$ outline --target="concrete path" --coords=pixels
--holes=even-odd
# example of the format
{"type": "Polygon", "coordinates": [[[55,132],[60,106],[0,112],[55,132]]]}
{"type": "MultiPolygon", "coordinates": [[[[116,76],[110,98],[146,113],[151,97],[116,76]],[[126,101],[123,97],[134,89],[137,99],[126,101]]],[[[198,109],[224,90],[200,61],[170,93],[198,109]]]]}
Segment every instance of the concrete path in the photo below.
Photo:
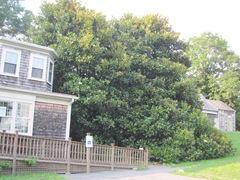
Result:
{"type": "Polygon", "coordinates": [[[142,171],[130,170],[121,170],[102,172],[88,173],[72,174],[66,175],[62,175],[62,176],[67,178],[70,180],[120,180],[168,180],[202,180],[204,179],[194,178],[188,177],[170,174],[170,172],[174,171],[175,169],[169,167],[163,166],[148,166],[150,167],[146,170],[142,171]]]}

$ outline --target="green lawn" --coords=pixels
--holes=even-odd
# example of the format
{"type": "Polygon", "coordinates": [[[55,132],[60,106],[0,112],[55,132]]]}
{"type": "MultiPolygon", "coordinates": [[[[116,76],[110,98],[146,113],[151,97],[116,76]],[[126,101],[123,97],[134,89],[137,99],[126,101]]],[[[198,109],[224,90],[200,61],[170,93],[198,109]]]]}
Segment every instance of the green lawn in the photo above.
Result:
{"type": "Polygon", "coordinates": [[[175,165],[171,166],[177,168],[181,171],[177,171],[173,173],[187,176],[203,178],[221,180],[221,179],[226,180],[240,180],[240,132],[232,132],[226,134],[233,140],[233,144],[236,149],[236,153],[232,155],[230,155],[224,158],[209,160],[182,163],[175,165]],[[181,170],[185,170],[182,173],[181,170]]]}
{"type": "Polygon", "coordinates": [[[0,176],[0,179],[3,180],[65,180],[67,179],[57,174],[53,174],[43,173],[42,174],[38,173],[36,174],[18,174],[14,176],[8,175],[0,176]]]}

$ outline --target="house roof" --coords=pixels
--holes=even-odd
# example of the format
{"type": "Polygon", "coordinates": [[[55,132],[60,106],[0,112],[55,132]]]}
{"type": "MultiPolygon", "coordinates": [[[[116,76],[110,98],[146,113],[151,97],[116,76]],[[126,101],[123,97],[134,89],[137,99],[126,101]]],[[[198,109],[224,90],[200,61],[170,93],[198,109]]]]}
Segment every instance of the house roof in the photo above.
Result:
{"type": "Polygon", "coordinates": [[[229,106],[221,101],[212,100],[206,99],[206,102],[211,105],[215,107],[219,110],[236,111],[233,109],[229,106]]]}
{"type": "Polygon", "coordinates": [[[0,44],[3,43],[8,45],[22,48],[40,52],[48,54],[55,60],[58,58],[58,54],[57,53],[54,49],[47,47],[31,43],[24,42],[19,40],[12,39],[0,36],[0,44]]]}

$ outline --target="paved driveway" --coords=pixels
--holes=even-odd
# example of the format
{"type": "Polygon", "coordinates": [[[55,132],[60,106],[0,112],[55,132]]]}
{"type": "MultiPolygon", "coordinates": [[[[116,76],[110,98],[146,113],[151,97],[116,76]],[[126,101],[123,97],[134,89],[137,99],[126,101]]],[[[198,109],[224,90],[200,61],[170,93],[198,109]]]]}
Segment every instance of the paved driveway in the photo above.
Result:
{"type": "Polygon", "coordinates": [[[143,171],[129,170],[120,170],[103,172],[87,173],[73,174],[65,175],[61,175],[71,180],[119,180],[168,180],[204,180],[202,179],[194,178],[176,175],[171,174],[169,173],[175,170],[175,169],[169,167],[163,166],[149,166],[148,170],[143,171]]]}

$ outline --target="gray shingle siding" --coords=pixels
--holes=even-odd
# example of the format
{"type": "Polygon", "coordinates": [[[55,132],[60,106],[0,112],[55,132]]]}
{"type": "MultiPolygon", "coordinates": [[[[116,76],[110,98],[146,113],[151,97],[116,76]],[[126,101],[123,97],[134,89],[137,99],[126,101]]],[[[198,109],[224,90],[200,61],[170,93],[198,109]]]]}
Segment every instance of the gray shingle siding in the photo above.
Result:
{"type": "Polygon", "coordinates": [[[68,107],[67,105],[54,104],[48,103],[39,102],[35,102],[34,118],[33,129],[33,135],[38,136],[42,136],[47,137],[64,139],[66,134],[66,123],[68,107]]]}
{"type": "MultiPolygon", "coordinates": [[[[52,59],[48,55],[35,52],[32,52],[28,50],[17,48],[10,47],[5,45],[1,46],[0,47],[0,62],[1,60],[2,52],[2,48],[8,48],[12,49],[19,50],[21,51],[20,66],[19,71],[19,75],[18,77],[14,77],[0,74],[0,85],[4,85],[5,86],[21,88],[31,90],[47,92],[51,92],[52,90],[52,85],[50,85],[47,81],[48,76],[47,75],[48,71],[48,67],[49,61],[52,59]],[[45,81],[40,81],[36,80],[28,79],[28,74],[30,66],[29,65],[30,59],[30,55],[31,53],[47,56],[47,62],[45,74],[45,81]]],[[[1,61],[0,63],[1,65],[1,61]]]]}

